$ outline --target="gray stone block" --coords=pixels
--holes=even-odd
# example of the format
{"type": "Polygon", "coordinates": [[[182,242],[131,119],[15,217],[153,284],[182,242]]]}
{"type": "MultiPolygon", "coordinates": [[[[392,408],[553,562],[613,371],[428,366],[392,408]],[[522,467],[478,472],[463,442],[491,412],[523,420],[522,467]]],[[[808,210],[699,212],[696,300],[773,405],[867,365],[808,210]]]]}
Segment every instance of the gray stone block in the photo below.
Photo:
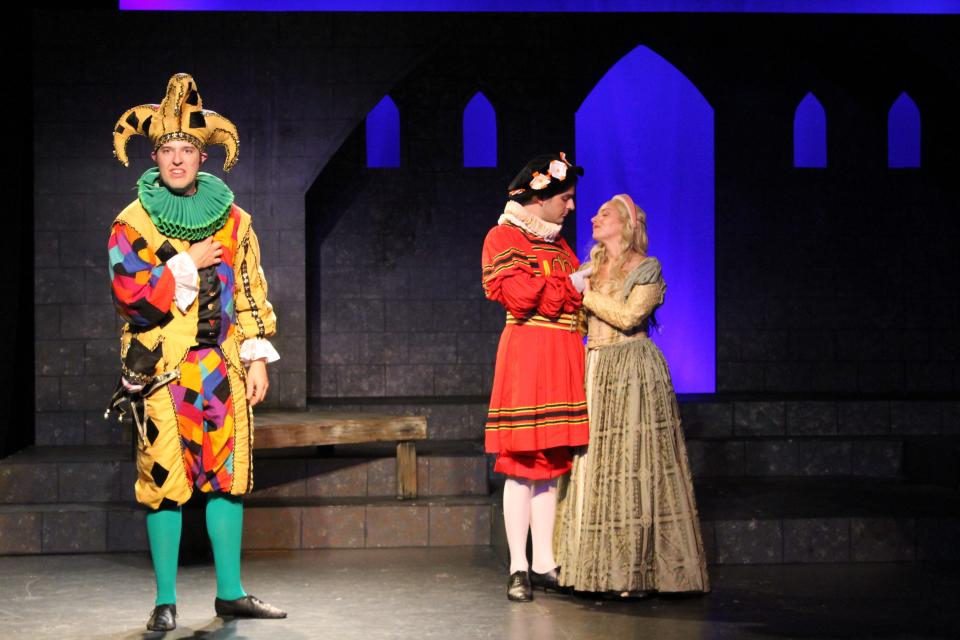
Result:
{"type": "Polygon", "coordinates": [[[744,443],[745,469],[746,475],[755,476],[797,476],[802,474],[800,459],[800,443],[793,440],[775,440],[771,441],[748,442],[744,443]]]}
{"type": "Polygon", "coordinates": [[[64,509],[57,511],[48,511],[43,513],[42,535],[42,553],[86,553],[106,551],[106,511],[87,511],[75,509],[64,509]]]}
{"type": "Polygon", "coordinates": [[[398,332],[409,332],[432,331],[437,327],[436,319],[432,314],[432,305],[430,301],[422,300],[404,299],[406,300],[385,300],[385,316],[388,320],[390,330],[398,332]]]}
{"type": "Polygon", "coordinates": [[[858,381],[858,367],[856,363],[840,362],[832,362],[828,363],[812,363],[809,391],[815,391],[841,393],[851,393],[859,390],[858,381]]]}
{"type": "Polygon", "coordinates": [[[79,305],[83,303],[83,288],[77,286],[75,274],[70,271],[58,268],[38,268],[34,270],[34,303],[39,304],[79,305]]]}
{"type": "Polygon", "coordinates": [[[42,376],[72,376],[81,375],[84,370],[84,342],[75,340],[37,340],[35,344],[35,374],[42,376]]]}
{"type": "Polygon", "coordinates": [[[149,543],[147,535],[145,518],[147,514],[147,509],[131,509],[127,510],[112,510],[107,513],[107,550],[111,552],[136,552],[149,550],[149,543]]]}
{"type": "Polygon", "coordinates": [[[850,558],[850,521],[842,517],[841,519],[810,519],[788,520],[783,521],[784,563],[801,563],[848,562],[850,558]]]}
{"type": "Polygon", "coordinates": [[[770,362],[765,365],[764,387],[767,391],[778,392],[802,392],[810,390],[810,377],[811,365],[807,363],[784,363],[770,362]]]}
{"type": "Polygon", "coordinates": [[[829,402],[787,402],[787,431],[792,435],[834,435],[838,432],[837,421],[837,408],[835,403],[829,402]]]}
{"type": "MultiPolygon", "coordinates": [[[[396,496],[397,479],[396,476],[397,471],[396,460],[393,456],[389,458],[381,458],[367,462],[367,493],[371,496],[396,496]]],[[[422,488],[418,487],[421,492],[422,488]]]]}
{"type": "Polygon", "coordinates": [[[717,331],[716,341],[717,351],[717,360],[725,362],[736,361],[742,360],[740,347],[741,341],[741,332],[733,330],[717,331]]]}
{"type": "Polygon", "coordinates": [[[457,299],[453,300],[433,301],[432,306],[432,314],[439,319],[438,327],[444,331],[463,332],[475,331],[478,323],[478,317],[481,303],[474,299],[457,299]]]}
{"type": "Polygon", "coordinates": [[[753,391],[764,389],[764,370],[762,364],[743,362],[719,362],[717,368],[717,387],[719,392],[753,391]]]}
{"type": "Polygon", "coordinates": [[[375,397],[384,395],[385,387],[385,371],[383,365],[359,365],[355,366],[339,366],[337,372],[337,391],[339,397],[375,397]]]}
{"type": "Polygon", "coordinates": [[[851,559],[856,562],[894,562],[911,561],[915,559],[916,536],[915,520],[906,518],[852,518],[851,523],[851,559]]]}
{"type": "Polygon", "coordinates": [[[244,510],[243,531],[243,549],[269,549],[280,550],[301,548],[302,511],[301,507],[248,507],[244,510]]]}
{"type": "Polygon", "coordinates": [[[862,435],[885,434],[890,433],[890,405],[887,401],[871,402],[862,402],[855,401],[838,403],[838,426],[840,435],[862,435]]]}
{"type": "Polygon", "coordinates": [[[37,446],[64,446],[85,444],[85,431],[84,418],[82,412],[42,412],[35,414],[35,437],[37,446]]]}
{"type": "Polygon", "coordinates": [[[734,430],[737,435],[762,436],[781,435],[786,433],[786,418],[784,402],[736,402],[734,406],[734,430]]]}
{"type": "Polygon", "coordinates": [[[741,356],[744,361],[768,361],[779,362],[785,360],[789,353],[789,335],[787,331],[762,330],[750,332],[742,337],[740,345],[741,356]]]}
{"type": "Polygon", "coordinates": [[[851,361],[855,362],[868,361],[878,361],[884,359],[884,335],[882,330],[864,330],[842,330],[837,332],[837,358],[842,361],[851,361]]]}
{"type": "Polygon", "coordinates": [[[436,504],[429,506],[429,546],[485,546],[490,544],[491,532],[490,512],[489,505],[474,505],[448,506],[436,504]]]}
{"type": "Polygon", "coordinates": [[[365,531],[366,507],[362,505],[303,507],[302,548],[308,549],[325,548],[363,548],[365,544],[365,531]]]}
{"type": "Polygon", "coordinates": [[[384,303],[380,300],[362,300],[340,299],[336,305],[337,326],[348,328],[352,331],[365,332],[381,332],[385,331],[384,314],[384,303]]]}
{"type": "Polygon", "coordinates": [[[104,339],[102,340],[89,340],[84,343],[83,360],[83,373],[97,375],[119,375],[121,363],[119,356],[120,341],[116,339],[104,339]]]}
{"type": "Polygon", "coordinates": [[[60,337],[60,304],[34,304],[34,330],[36,339],[55,339],[60,337]]]}
{"type": "Polygon", "coordinates": [[[386,386],[385,396],[429,396],[434,394],[434,365],[387,365],[385,368],[386,386]]]}
{"type": "Polygon", "coordinates": [[[64,410],[71,411],[90,411],[103,410],[109,401],[114,391],[117,381],[117,375],[89,375],[85,376],[66,376],[61,378],[61,405],[64,410]]]}
{"type": "Polygon", "coordinates": [[[61,502],[106,502],[119,500],[120,468],[120,462],[104,462],[93,463],[59,462],[58,487],[58,497],[61,502]]]}
{"type": "Polygon", "coordinates": [[[457,334],[457,363],[491,365],[495,360],[500,338],[500,332],[462,332],[457,334]]]}
{"type": "Polygon", "coordinates": [[[487,469],[485,456],[438,456],[429,458],[428,486],[422,487],[421,491],[431,496],[454,495],[487,495],[489,491],[487,479],[487,469]]]}
{"type": "Polygon", "coordinates": [[[259,457],[255,459],[253,497],[301,497],[306,495],[307,462],[301,459],[275,459],[259,457]]]}
{"type": "Polygon", "coordinates": [[[783,560],[783,536],[780,520],[754,520],[715,521],[717,564],[780,564],[783,560]]]}
{"type": "Polygon", "coordinates": [[[851,457],[851,443],[847,441],[829,440],[831,441],[798,441],[798,474],[806,476],[821,476],[850,475],[852,466],[851,457]]]}
{"type": "Polygon", "coordinates": [[[425,505],[369,505],[367,509],[367,535],[366,544],[368,548],[397,547],[417,547],[429,545],[429,507],[425,505]]]}
{"type": "MultiPolygon", "coordinates": [[[[116,338],[115,321],[117,314],[111,304],[75,304],[64,307],[61,317],[60,335],[64,338],[87,339],[102,338],[100,339],[116,338]]],[[[82,290],[73,283],[72,287],[82,290]]]]}
{"type": "Polygon", "coordinates": [[[0,514],[0,555],[29,554],[43,553],[42,540],[42,514],[38,512],[9,512],[0,514]]]}
{"type": "MultiPolygon", "coordinates": [[[[323,333],[320,337],[320,364],[337,364],[341,365],[356,364],[359,360],[359,333],[323,333]]],[[[350,328],[348,325],[343,328],[350,328]]]]}
{"type": "Polygon", "coordinates": [[[906,382],[903,391],[917,393],[949,393],[955,389],[951,379],[954,366],[951,362],[928,362],[912,363],[908,362],[905,366],[906,372],[906,382]]]}
{"type": "Polygon", "coordinates": [[[877,477],[897,477],[901,474],[902,462],[902,441],[856,441],[851,443],[851,458],[852,464],[851,473],[856,476],[877,477]]]}
{"type": "Polygon", "coordinates": [[[691,440],[686,443],[691,472],[694,477],[741,476],[745,471],[745,464],[744,443],[740,441],[726,442],[718,442],[691,440]]]}
{"type": "Polygon", "coordinates": [[[473,396],[478,396],[482,394],[482,367],[478,365],[462,365],[438,365],[434,367],[434,387],[436,395],[473,396]]]}
{"type": "Polygon", "coordinates": [[[457,333],[412,333],[409,337],[409,364],[455,364],[457,360],[457,333]]]}
{"type": "Polygon", "coordinates": [[[891,433],[901,435],[939,434],[941,429],[941,404],[936,402],[891,402],[891,433]]]}
{"type": "Polygon", "coordinates": [[[57,496],[55,488],[57,481],[57,472],[56,465],[52,464],[15,463],[8,461],[0,461],[0,504],[27,504],[56,502],[57,496]]]}
{"type": "Polygon", "coordinates": [[[367,496],[367,472],[368,462],[360,459],[336,459],[312,459],[307,461],[305,490],[307,496],[316,497],[336,497],[367,496]]]}
{"type": "MultiPolygon", "coordinates": [[[[34,386],[34,404],[36,412],[50,412],[60,410],[60,377],[46,377],[36,376],[34,386]]],[[[38,444],[42,444],[41,443],[38,437],[38,444]]]]}
{"type": "Polygon", "coordinates": [[[731,436],[733,432],[733,404],[726,402],[680,402],[680,409],[684,434],[689,438],[710,438],[731,436]]]}

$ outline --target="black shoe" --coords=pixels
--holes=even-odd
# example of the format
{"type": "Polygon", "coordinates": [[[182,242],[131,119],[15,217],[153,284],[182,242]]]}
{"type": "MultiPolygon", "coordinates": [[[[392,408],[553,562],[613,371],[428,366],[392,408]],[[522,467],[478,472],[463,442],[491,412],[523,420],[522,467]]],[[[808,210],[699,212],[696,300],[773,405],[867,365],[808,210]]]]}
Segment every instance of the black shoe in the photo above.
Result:
{"type": "Polygon", "coordinates": [[[234,617],[277,619],[287,617],[287,613],[282,610],[262,601],[254,596],[249,595],[233,600],[215,599],[215,610],[217,615],[221,617],[234,617]]]}
{"type": "Polygon", "coordinates": [[[146,628],[151,631],[168,631],[176,629],[176,604],[164,604],[155,606],[147,623],[146,628]]]}
{"type": "Polygon", "coordinates": [[[517,571],[510,575],[508,582],[507,593],[508,600],[519,602],[528,602],[533,600],[532,588],[529,575],[527,571],[517,571]]]}
{"type": "Polygon", "coordinates": [[[558,582],[559,566],[552,571],[545,573],[538,573],[530,570],[530,580],[533,587],[539,587],[546,591],[551,589],[561,593],[570,590],[566,587],[560,586],[558,582]]]}

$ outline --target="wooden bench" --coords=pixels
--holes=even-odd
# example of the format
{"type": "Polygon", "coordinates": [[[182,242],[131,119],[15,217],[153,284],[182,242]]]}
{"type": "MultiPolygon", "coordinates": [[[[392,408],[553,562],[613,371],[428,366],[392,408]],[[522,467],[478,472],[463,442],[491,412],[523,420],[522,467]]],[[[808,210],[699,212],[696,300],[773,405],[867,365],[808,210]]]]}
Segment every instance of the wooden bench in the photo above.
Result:
{"type": "Polygon", "coordinates": [[[393,416],[363,413],[347,413],[308,411],[264,411],[255,413],[254,449],[266,449],[380,442],[397,442],[397,499],[417,498],[417,462],[415,441],[427,439],[427,420],[425,416],[393,416]]]}

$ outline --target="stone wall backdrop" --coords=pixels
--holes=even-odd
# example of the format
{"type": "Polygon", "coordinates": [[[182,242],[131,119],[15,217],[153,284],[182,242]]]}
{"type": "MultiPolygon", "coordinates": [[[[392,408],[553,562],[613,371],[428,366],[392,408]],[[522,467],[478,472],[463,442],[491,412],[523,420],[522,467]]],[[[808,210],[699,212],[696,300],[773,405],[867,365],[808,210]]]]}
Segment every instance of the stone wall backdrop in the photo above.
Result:
{"type": "MultiPolygon", "coordinates": [[[[256,549],[504,544],[494,473],[480,446],[493,360],[504,312],[481,295],[481,243],[502,209],[506,184],[527,158],[546,150],[573,152],[575,110],[612,65],[641,43],[667,60],[695,84],[715,111],[717,395],[680,398],[708,560],[719,564],[957,560],[960,531],[960,303],[958,245],[960,146],[956,20],[951,17],[740,14],[416,14],[130,13],[34,9],[32,14],[32,124],[17,129],[32,145],[32,224],[19,227],[20,272],[33,280],[18,311],[33,316],[33,339],[18,327],[10,354],[35,373],[17,389],[28,415],[9,414],[0,439],[0,457],[34,440],[37,445],[0,459],[0,554],[147,550],[143,511],[132,499],[135,470],[121,428],[103,421],[102,410],[116,381],[119,322],[110,302],[105,247],[110,221],[134,196],[135,179],[150,165],[146,140],[133,139],[129,170],[111,158],[112,125],[129,106],[159,100],[172,73],[193,73],[206,106],[237,122],[241,138],[240,164],[226,178],[254,219],[280,324],[276,343],[284,359],[272,367],[269,406],[427,414],[431,441],[418,444],[418,500],[396,501],[396,464],[390,444],[257,453],[256,490],[246,502],[244,547],[256,549]],[[887,112],[905,90],[920,108],[923,164],[918,170],[886,168],[887,112]],[[497,112],[497,167],[463,169],[461,124],[464,106],[481,90],[497,112]],[[826,109],[828,167],[796,170],[791,159],[794,109],[812,91],[826,109]],[[400,167],[367,169],[365,115],[389,94],[400,110],[400,167]]],[[[221,175],[222,152],[214,149],[207,169],[221,175]]]]}
{"type": "MultiPolygon", "coordinates": [[[[160,98],[168,75],[181,70],[194,74],[206,105],[237,122],[241,135],[240,163],[228,178],[240,204],[253,213],[281,329],[276,342],[284,358],[272,370],[271,406],[379,402],[402,408],[436,404],[472,408],[468,425],[439,427],[438,437],[477,438],[502,316],[479,287],[479,254],[484,234],[500,214],[506,182],[528,157],[545,149],[572,149],[575,109],[611,65],[638,44],[646,44],[690,77],[715,109],[716,157],[718,392],[850,395],[895,394],[907,398],[956,393],[960,389],[956,175],[958,152],[955,46],[943,21],[924,16],[640,15],[562,15],[192,14],[188,31],[177,14],[150,15],[152,30],[168,40],[147,54],[88,33],[136,33],[145,14],[38,11],[33,24],[35,375],[36,443],[93,444],[113,442],[118,434],[99,417],[115,381],[118,321],[109,301],[104,246],[110,220],[133,196],[133,182],[149,164],[145,140],[131,141],[132,167],[125,169],[110,158],[110,129],[127,107],[160,98]],[[901,90],[915,98],[922,116],[923,166],[919,169],[886,169],[886,113],[901,90]],[[498,167],[486,169],[462,168],[461,110],[478,89],[497,109],[498,167]],[[812,90],[827,110],[829,166],[820,170],[792,168],[792,125],[795,105],[812,90]],[[399,169],[366,169],[364,116],[387,93],[401,110],[402,161],[399,169]],[[549,47],[516,37],[533,29],[558,35],[549,47]]],[[[206,168],[218,174],[222,156],[215,151],[206,168]]]]}

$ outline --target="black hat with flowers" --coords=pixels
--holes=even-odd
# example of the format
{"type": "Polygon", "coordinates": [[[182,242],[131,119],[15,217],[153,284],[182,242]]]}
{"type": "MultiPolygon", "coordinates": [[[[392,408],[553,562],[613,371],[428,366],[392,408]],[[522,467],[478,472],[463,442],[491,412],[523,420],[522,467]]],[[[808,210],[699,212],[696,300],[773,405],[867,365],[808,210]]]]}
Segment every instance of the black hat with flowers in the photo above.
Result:
{"type": "Polygon", "coordinates": [[[577,183],[577,179],[584,174],[583,168],[574,164],[569,160],[564,152],[538,155],[527,163],[511,182],[508,188],[508,198],[522,204],[526,204],[534,198],[546,199],[565,191],[577,183]]]}

